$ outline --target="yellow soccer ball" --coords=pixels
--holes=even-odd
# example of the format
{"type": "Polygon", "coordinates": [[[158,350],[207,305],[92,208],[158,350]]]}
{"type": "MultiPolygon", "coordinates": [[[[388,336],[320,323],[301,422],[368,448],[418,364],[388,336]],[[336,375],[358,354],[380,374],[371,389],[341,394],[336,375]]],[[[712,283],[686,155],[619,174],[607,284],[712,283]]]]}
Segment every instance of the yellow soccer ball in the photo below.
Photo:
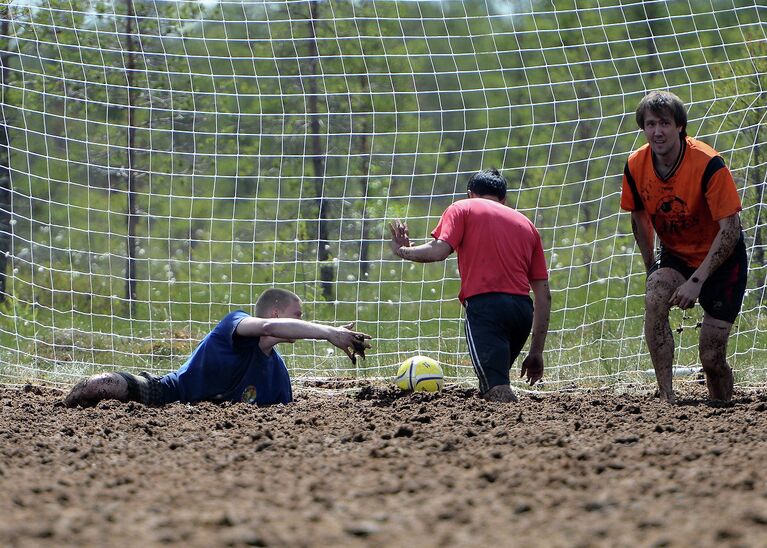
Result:
{"type": "Polygon", "coordinates": [[[394,381],[400,389],[407,391],[424,392],[437,392],[443,389],[444,385],[443,370],[437,361],[431,358],[423,356],[415,356],[405,360],[400,366],[394,381]]]}

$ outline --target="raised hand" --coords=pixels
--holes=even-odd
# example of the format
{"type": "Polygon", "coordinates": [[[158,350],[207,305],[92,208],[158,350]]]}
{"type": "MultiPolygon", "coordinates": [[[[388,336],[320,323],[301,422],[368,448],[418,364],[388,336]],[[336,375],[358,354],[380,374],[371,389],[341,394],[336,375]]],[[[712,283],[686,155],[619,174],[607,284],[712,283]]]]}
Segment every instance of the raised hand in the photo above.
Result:
{"type": "Polygon", "coordinates": [[[402,247],[411,247],[409,236],[407,223],[400,220],[401,219],[397,219],[391,222],[389,226],[392,239],[390,243],[392,251],[395,255],[399,256],[399,249],[402,247]]]}

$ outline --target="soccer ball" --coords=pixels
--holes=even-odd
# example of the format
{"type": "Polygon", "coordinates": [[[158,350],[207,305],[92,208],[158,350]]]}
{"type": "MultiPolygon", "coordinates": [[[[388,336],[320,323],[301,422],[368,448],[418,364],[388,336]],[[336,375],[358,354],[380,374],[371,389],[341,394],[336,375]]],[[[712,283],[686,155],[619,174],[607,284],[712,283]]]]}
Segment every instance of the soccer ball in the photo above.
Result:
{"type": "Polygon", "coordinates": [[[441,367],[437,361],[431,358],[423,356],[415,356],[405,360],[399,367],[396,378],[394,380],[399,388],[406,391],[425,392],[439,392],[444,386],[443,372],[441,367]]]}

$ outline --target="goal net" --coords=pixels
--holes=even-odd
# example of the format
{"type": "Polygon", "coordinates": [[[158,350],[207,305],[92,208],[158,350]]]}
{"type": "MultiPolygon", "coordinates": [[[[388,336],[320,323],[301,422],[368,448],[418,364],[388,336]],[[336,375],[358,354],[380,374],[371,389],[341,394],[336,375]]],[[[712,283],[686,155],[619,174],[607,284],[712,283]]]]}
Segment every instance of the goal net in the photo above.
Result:
{"type": "MultiPolygon", "coordinates": [[[[764,195],[767,166],[767,74],[766,9],[760,1],[459,1],[9,0],[0,7],[1,124],[0,131],[0,383],[47,382],[64,386],[92,372],[126,370],[162,373],[177,368],[203,335],[231,309],[250,310],[261,291],[274,285],[292,290],[303,299],[305,319],[338,325],[350,322],[374,337],[372,352],[355,366],[328,343],[307,341],[280,347],[295,379],[338,377],[390,378],[405,357],[425,353],[444,364],[449,382],[474,382],[463,331],[456,260],[426,265],[401,262],[389,251],[387,224],[394,218],[406,219],[416,243],[427,241],[445,207],[465,195],[467,177],[481,168],[501,168],[511,185],[507,201],[539,226],[550,270],[554,306],[546,351],[546,386],[560,388],[637,383],[651,366],[643,334],[644,268],[631,232],[629,214],[619,211],[621,176],[628,153],[645,143],[632,114],[640,98],[651,89],[671,89],[689,106],[689,133],[717,148],[732,171],[741,194],[750,270],[747,294],[727,351],[739,385],[764,384],[766,356],[764,195]]],[[[679,367],[696,368],[699,306],[687,312],[671,311],[679,367]]]]}

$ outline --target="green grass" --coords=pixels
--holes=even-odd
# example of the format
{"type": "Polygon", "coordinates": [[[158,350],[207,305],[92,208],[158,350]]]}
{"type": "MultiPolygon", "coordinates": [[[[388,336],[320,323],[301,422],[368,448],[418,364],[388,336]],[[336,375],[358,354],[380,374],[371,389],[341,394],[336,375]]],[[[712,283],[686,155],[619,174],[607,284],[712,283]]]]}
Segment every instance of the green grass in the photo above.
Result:
{"type": "MultiPolygon", "coordinates": [[[[229,310],[237,307],[250,311],[249,305],[224,304],[221,286],[208,285],[209,293],[198,303],[152,303],[145,308],[146,315],[133,321],[103,310],[61,312],[42,305],[10,298],[0,305],[0,382],[15,384],[29,382],[69,385],[77,378],[98,372],[120,370],[162,373],[177,369],[202,337],[229,310]]],[[[342,352],[323,341],[304,341],[279,347],[294,378],[307,377],[393,378],[399,364],[408,357],[420,353],[439,359],[449,382],[471,385],[476,383],[464,340],[460,305],[454,296],[458,283],[437,279],[448,270],[435,264],[428,267],[404,268],[401,281],[389,281],[367,286],[352,286],[362,303],[310,301],[305,308],[305,318],[339,325],[356,319],[356,328],[374,336],[373,349],[355,367],[342,352]],[[434,298],[430,288],[437,287],[444,300],[434,298]]],[[[610,297],[610,289],[590,286],[555,294],[550,333],[547,339],[545,389],[555,389],[655,382],[640,372],[652,368],[642,336],[643,324],[641,294],[619,299],[610,297]]],[[[739,385],[757,385],[765,383],[766,321],[755,305],[747,300],[730,341],[729,351],[739,385]]],[[[674,309],[670,317],[677,345],[675,365],[696,367],[698,323],[701,313],[698,307],[685,315],[674,309]]]]}

